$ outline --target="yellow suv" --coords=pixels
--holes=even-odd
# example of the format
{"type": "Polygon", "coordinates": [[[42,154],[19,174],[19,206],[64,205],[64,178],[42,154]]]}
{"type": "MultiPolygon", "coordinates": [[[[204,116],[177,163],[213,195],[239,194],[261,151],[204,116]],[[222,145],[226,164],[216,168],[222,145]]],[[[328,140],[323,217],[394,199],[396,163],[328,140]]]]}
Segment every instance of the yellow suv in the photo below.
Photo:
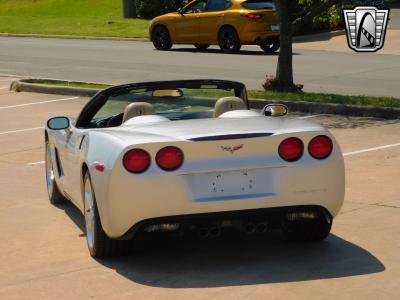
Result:
{"type": "Polygon", "coordinates": [[[205,50],[211,45],[219,45],[222,51],[230,53],[239,51],[242,45],[258,44],[266,53],[272,53],[278,50],[280,46],[279,39],[279,24],[273,1],[259,0],[194,0],[184,7],[179,9],[178,12],[166,14],[153,19],[150,25],[150,37],[156,49],[161,50],[169,50],[173,44],[193,44],[198,50],[205,50]]]}

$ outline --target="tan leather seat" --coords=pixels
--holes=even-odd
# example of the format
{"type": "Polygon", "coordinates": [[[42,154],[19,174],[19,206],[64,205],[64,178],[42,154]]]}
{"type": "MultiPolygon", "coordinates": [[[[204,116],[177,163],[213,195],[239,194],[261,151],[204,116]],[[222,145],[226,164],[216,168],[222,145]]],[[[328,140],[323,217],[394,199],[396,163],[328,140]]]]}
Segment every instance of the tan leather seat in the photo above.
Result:
{"type": "Polygon", "coordinates": [[[214,118],[217,118],[221,115],[226,112],[237,110],[247,110],[246,104],[245,103],[241,98],[235,97],[224,97],[217,100],[217,101],[214,108],[214,118]]]}
{"type": "Polygon", "coordinates": [[[132,118],[144,115],[153,115],[155,114],[155,110],[152,104],[144,102],[136,102],[129,104],[126,108],[125,107],[122,124],[123,123],[132,118]]]}

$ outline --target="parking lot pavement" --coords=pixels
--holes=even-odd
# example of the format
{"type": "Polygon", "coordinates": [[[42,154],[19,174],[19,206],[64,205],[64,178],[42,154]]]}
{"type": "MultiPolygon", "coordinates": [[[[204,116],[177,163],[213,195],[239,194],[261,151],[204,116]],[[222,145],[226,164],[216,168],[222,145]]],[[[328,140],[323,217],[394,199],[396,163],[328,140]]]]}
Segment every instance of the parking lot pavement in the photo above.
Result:
{"type": "Polygon", "coordinates": [[[332,234],[324,243],[303,245],[287,243],[279,234],[272,232],[264,236],[225,235],[213,240],[198,240],[187,237],[179,238],[162,237],[143,243],[129,256],[98,260],[91,259],[86,248],[83,230],[83,219],[72,205],[53,206],[48,203],[44,179],[43,152],[43,127],[47,118],[56,115],[75,116],[87,100],[82,98],[5,108],[1,107],[68,98],[64,96],[5,92],[0,91],[0,299],[249,299],[400,299],[400,262],[398,252],[400,245],[400,190],[399,186],[400,164],[400,140],[400,122],[396,121],[330,116],[317,116],[309,119],[330,127],[345,154],[346,174],[346,197],[344,207],[334,223],[332,234]],[[372,150],[365,152],[356,152],[360,150],[372,150]]]}

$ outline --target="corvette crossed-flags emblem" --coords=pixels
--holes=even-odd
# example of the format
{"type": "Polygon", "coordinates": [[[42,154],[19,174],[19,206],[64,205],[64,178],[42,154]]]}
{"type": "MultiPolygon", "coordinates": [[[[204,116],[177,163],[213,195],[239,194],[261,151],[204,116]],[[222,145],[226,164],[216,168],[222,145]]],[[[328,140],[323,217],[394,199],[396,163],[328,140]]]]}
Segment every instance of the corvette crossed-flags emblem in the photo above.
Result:
{"type": "Polygon", "coordinates": [[[232,154],[237,151],[243,148],[244,144],[240,144],[242,145],[232,146],[234,147],[225,146],[221,146],[221,148],[223,151],[227,151],[231,153],[232,154]]]}

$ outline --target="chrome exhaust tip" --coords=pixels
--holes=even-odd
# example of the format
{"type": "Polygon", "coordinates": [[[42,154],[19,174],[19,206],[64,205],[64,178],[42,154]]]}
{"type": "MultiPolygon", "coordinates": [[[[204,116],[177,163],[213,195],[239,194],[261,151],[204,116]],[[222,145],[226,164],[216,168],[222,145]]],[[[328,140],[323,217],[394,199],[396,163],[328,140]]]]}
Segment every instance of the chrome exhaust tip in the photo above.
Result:
{"type": "Polygon", "coordinates": [[[256,228],[256,232],[261,234],[267,232],[268,228],[268,226],[266,222],[261,222],[257,224],[256,228]]]}
{"type": "Polygon", "coordinates": [[[210,237],[216,237],[220,236],[221,232],[221,228],[217,226],[215,226],[211,228],[209,232],[210,237]]]}
{"type": "Polygon", "coordinates": [[[210,231],[208,227],[200,227],[199,229],[198,227],[197,233],[199,237],[204,239],[208,237],[209,237],[210,233],[210,231]]]}
{"type": "Polygon", "coordinates": [[[253,222],[249,222],[245,224],[244,227],[244,231],[248,234],[254,234],[256,230],[256,227],[254,223],[253,222]]]}

